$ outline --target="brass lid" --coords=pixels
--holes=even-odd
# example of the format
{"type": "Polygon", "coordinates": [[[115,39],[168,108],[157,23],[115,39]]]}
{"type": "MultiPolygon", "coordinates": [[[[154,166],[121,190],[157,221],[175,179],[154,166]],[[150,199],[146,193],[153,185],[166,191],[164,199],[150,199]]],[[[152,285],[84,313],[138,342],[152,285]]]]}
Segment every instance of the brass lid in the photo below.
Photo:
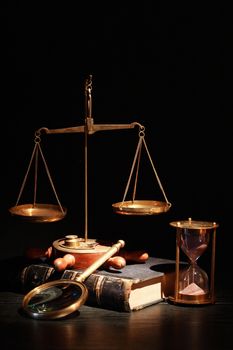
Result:
{"type": "Polygon", "coordinates": [[[215,228],[219,226],[216,222],[203,221],[199,221],[193,220],[190,218],[187,220],[170,222],[170,225],[177,228],[190,229],[198,229],[196,230],[205,229],[211,229],[215,228]]]}

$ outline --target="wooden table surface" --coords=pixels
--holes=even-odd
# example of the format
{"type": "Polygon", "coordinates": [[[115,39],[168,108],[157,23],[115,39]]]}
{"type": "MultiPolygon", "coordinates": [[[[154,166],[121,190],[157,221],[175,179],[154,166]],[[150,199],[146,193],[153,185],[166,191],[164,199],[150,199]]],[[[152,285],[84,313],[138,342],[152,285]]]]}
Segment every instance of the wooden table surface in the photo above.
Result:
{"type": "Polygon", "coordinates": [[[182,350],[219,349],[223,350],[232,349],[233,319],[232,288],[217,289],[217,300],[214,305],[198,306],[178,306],[163,302],[146,308],[142,310],[129,313],[123,313],[90,307],[83,304],[75,316],[61,320],[36,320],[23,316],[20,311],[23,295],[12,292],[0,292],[0,319],[1,341],[1,350],[9,349],[52,350],[90,349],[101,350],[121,349],[134,350],[141,349],[145,350],[150,349],[177,349],[182,350]]]}

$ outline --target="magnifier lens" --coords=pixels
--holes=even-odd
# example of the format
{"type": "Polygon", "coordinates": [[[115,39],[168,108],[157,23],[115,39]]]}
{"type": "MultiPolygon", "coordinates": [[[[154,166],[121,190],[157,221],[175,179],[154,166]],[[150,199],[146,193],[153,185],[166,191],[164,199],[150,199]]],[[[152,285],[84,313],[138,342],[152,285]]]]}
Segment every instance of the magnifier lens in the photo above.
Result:
{"type": "Polygon", "coordinates": [[[59,280],[57,281],[49,282],[40,286],[29,292],[23,302],[23,308],[25,312],[34,318],[57,318],[63,317],[77,310],[79,306],[83,304],[86,300],[88,292],[86,287],[81,283],[69,280],[59,280]]]}

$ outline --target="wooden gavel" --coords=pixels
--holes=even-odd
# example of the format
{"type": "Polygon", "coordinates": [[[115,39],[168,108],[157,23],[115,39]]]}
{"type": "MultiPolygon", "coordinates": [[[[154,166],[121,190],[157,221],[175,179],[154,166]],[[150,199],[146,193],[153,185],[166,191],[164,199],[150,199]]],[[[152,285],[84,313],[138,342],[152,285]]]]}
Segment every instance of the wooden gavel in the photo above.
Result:
{"type": "MultiPolygon", "coordinates": [[[[69,253],[64,255],[64,256],[53,259],[53,248],[49,247],[48,249],[34,248],[29,248],[26,252],[26,257],[31,260],[37,259],[41,259],[43,260],[47,259],[51,259],[54,266],[57,271],[62,271],[68,268],[72,268],[76,263],[76,259],[74,255],[69,253]]],[[[135,251],[120,250],[117,256],[114,256],[108,259],[103,265],[104,268],[112,267],[116,269],[121,269],[125,266],[127,262],[136,263],[143,263],[148,259],[149,255],[144,251],[139,250],[135,251]]]]}

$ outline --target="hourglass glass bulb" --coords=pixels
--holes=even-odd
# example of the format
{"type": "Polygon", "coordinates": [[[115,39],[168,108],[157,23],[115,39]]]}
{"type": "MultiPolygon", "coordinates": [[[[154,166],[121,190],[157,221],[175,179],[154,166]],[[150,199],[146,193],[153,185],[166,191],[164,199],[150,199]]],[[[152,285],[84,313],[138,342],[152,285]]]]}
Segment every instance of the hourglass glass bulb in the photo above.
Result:
{"type": "Polygon", "coordinates": [[[193,263],[200,257],[207,248],[209,243],[209,235],[208,231],[204,230],[197,231],[197,230],[185,228],[181,233],[180,242],[180,246],[182,250],[190,260],[193,263]]]}

